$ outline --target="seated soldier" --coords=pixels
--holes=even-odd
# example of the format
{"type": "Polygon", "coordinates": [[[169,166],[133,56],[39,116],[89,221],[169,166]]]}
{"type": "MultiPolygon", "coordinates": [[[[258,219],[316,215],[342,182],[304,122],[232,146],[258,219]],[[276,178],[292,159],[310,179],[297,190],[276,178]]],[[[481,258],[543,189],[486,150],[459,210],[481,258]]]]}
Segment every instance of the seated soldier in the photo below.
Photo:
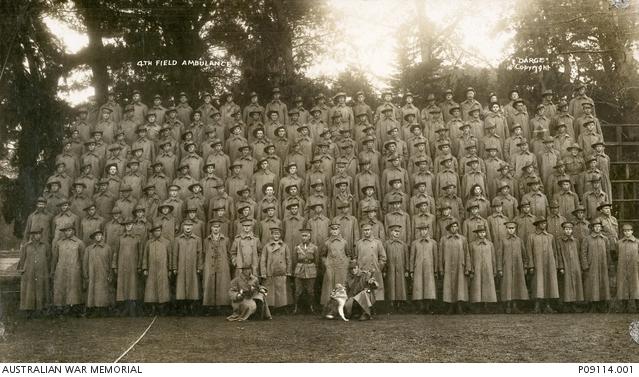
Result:
{"type": "Polygon", "coordinates": [[[257,312],[257,318],[262,319],[272,319],[268,306],[265,299],[267,292],[266,288],[260,285],[257,277],[253,275],[251,266],[245,266],[241,268],[241,273],[231,281],[230,285],[229,294],[233,311],[231,315],[226,318],[229,321],[243,321],[247,319],[257,312]]]}
{"type": "Polygon", "coordinates": [[[375,301],[375,297],[372,291],[378,287],[378,283],[372,275],[370,271],[360,269],[356,261],[349,262],[349,272],[347,277],[346,286],[348,298],[345,304],[345,314],[347,318],[355,317],[359,313],[359,320],[365,320],[372,319],[371,309],[375,301]]]}

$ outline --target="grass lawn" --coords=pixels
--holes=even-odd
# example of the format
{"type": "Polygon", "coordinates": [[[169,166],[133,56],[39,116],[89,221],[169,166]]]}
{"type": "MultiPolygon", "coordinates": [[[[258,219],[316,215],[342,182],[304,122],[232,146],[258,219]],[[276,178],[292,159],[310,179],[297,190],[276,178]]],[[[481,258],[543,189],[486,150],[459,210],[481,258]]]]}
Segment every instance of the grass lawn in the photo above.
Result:
{"type": "MultiPolygon", "coordinates": [[[[639,362],[639,346],[630,339],[628,328],[631,321],[639,318],[636,314],[558,314],[550,315],[380,315],[368,322],[348,322],[321,320],[316,316],[275,316],[271,322],[228,323],[221,317],[159,317],[147,335],[121,362],[639,362]]],[[[141,334],[151,321],[149,317],[134,318],[60,319],[19,320],[9,325],[5,341],[0,342],[0,362],[112,362],[141,334]]]]}

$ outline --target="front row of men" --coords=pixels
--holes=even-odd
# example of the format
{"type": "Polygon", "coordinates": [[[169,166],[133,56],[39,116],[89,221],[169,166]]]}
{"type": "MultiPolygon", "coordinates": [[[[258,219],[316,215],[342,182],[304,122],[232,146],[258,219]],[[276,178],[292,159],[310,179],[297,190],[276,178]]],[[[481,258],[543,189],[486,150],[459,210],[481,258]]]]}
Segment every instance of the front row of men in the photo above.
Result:
{"type": "Polygon", "coordinates": [[[518,236],[516,221],[504,222],[506,235],[494,244],[487,238],[488,228],[480,226],[473,230],[474,238],[464,237],[456,220],[446,225],[447,233],[437,243],[428,224],[417,225],[418,237],[409,245],[400,238],[401,225],[390,226],[390,236],[384,241],[374,235],[374,224],[362,223],[360,236],[351,250],[342,236],[339,223],[330,223],[330,235],[322,246],[311,243],[312,230],[305,226],[300,229],[301,241],[292,251],[283,240],[281,227],[275,226],[270,229],[271,236],[261,249],[259,240],[253,233],[254,219],[243,219],[241,232],[232,241],[221,231],[223,221],[213,221],[204,243],[193,231],[193,222],[186,220],[179,235],[172,242],[162,236],[162,226],[154,223],[144,244],[133,230],[133,220],[123,220],[124,231],[113,250],[106,241],[102,229],[92,232],[88,246],[76,236],[73,225],[63,226],[55,236],[52,249],[42,239],[42,229],[30,230],[30,240],[22,247],[18,270],[21,274],[21,293],[20,308],[30,315],[48,313],[85,315],[103,315],[109,313],[117,301],[120,315],[134,315],[140,311],[139,301],[144,301],[147,314],[167,314],[169,309],[181,314],[193,314],[203,305],[211,313],[231,304],[233,311],[228,320],[244,320],[254,314],[262,318],[271,318],[269,308],[284,308],[293,305],[297,313],[300,300],[305,296],[312,310],[317,302],[328,308],[335,287],[346,286],[349,298],[365,292],[365,300],[355,300],[363,319],[370,319],[374,302],[386,301],[387,310],[403,310],[409,298],[422,312],[431,312],[431,305],[439,299],[448,304],[448,312],[463,312],[465,302],[471,301],[473,312],[488,309],[487,304],[501,302],[506,313],[520,313],[519,303],[530,300],[534,301],[534,312],[553,312],[552,305],[566,311],[582,310],[578,303],[586,302],[590,311],[604,311],[611,297],[611,281],[616,282],[616,299],[624,301],[627,310],[635,310],[635,300],[639,299],[639,242],[634,236],[631,224],[622,225],[623,236],[616,243],[603,234],[601,220],[592,220],[586,237],[578,238],[573,235],[574,222],[562,222],[563,234],[556,237],[547,231],[548,221],[541,216],[533,220],[534,229],[524,240],[518,236]],[[613,254],[616,254],[616,281],[608,272],[614,270],[613,254]]]}

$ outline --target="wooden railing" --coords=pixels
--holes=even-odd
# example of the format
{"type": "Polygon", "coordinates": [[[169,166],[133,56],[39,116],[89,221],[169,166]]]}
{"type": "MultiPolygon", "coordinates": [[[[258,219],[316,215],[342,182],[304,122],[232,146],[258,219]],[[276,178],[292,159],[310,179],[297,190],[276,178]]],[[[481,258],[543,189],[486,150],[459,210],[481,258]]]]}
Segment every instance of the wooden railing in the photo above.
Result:
{"type": "Polygon", "coordinates": [[[625,222],[633,223],[639,226],[639,124],[615,124],[602,122],[602,130],[606,144],[606,152],[609,156],[611,160],[610,169],[610,176],[612,187],[613,211],[620,223],[625,222]]]}

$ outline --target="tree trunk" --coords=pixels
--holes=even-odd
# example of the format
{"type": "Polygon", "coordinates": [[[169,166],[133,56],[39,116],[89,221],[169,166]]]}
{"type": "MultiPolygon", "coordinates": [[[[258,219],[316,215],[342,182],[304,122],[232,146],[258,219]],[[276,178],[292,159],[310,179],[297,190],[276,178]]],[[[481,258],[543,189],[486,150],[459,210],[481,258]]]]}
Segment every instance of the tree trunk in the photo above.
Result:
{"type": "Polygon", "coordinates": [[[85,24],[87,28],[87,33],[89,40],[89,61],[88,63],[91,68],[93,76],[93,83],[95,90],[97,104],[105,102],[107,95],[109,81],[106,60],[104,57],[104,46],[102,40],[102,32],[100,22],[100,6],[98,2],[94,0],[78,0],[77,5],[85,19],[85,24]]]}

